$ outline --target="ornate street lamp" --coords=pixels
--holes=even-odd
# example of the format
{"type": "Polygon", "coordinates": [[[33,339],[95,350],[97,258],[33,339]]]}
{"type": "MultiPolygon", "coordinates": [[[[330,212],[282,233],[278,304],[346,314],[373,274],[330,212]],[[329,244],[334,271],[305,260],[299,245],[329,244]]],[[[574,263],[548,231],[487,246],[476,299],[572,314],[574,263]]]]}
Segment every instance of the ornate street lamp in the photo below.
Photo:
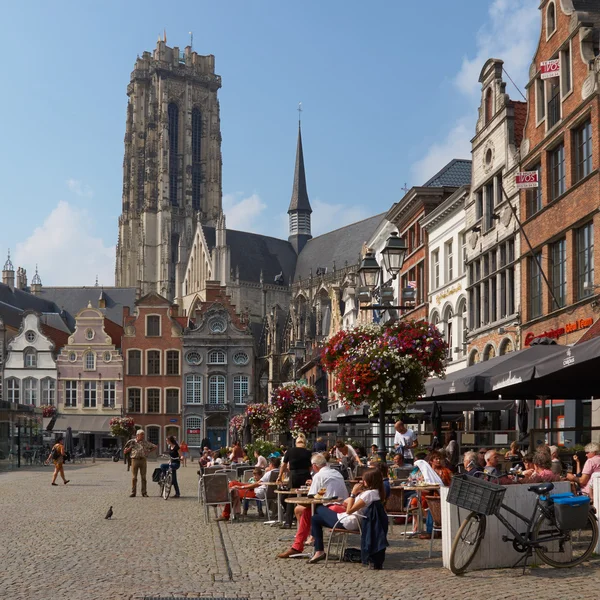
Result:
{"type": "Polygon", "coordinates": [[[404,239],[399,237],[397,232],[392,232],[386,242],[385,247],[381,250],[383,264],[387,272],[391,275],[392,279],[395,279],[402,267],[407,251],[407,247],[404,239]]]}
{"type": "Polygon", "coordinates": [[[372,291],[377,285],[381,269],[372,250],[368,250],[362,260],[358,272],[361,286],[367,288],[372,291]]]}

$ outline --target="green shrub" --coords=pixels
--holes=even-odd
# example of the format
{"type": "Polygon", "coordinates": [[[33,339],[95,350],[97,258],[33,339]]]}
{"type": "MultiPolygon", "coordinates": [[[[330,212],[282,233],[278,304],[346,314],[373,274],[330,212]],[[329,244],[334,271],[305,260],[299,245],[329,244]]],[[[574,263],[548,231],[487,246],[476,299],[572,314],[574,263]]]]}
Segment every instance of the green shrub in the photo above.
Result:
{"type": "Polygon", "coordinates": [[[251,443],[246,446],[246,451],[249,458],[252,463],[255,463],[254,451],[258,451],[258,453],[266,458],[273,452],[282,452],[279,446],[268,441],[258,440],[252,443],[251,443]]]}

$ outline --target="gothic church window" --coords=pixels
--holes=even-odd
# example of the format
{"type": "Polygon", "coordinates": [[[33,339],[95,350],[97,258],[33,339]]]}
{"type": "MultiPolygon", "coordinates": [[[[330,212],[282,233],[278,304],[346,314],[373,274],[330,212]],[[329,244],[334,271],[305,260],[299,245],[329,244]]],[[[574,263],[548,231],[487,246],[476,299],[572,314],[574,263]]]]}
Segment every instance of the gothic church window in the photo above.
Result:
{"type": "Polygon", "coordinates": [[[201,204],[200,194],[201,190],[201,146],[202,124],[201,112],[196,107],[192,111],[192,205],[194,210],[200,210],[201,204]]]}
{"type": "Polygon", "coordinates": [[[169,143],[169,198],[171,205],[178,206],[178,168],[179,164],[178,153],[178,123],[179,111],[176,104],[170,103],[168,106],[168,121],[169,143]]]}

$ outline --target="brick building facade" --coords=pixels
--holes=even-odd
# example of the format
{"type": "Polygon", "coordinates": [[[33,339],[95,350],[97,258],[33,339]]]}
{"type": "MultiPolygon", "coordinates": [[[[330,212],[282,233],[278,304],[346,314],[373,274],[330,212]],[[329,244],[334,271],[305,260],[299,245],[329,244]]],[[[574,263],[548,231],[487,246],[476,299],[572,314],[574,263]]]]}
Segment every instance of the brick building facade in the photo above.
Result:
{"type": "MultiPolygon", "coordinates": [[[[535,337],[547,334],[565,344],[577,343],[583,332],[597,318],[595,274],[600,266],[599,253],[594,250],[594,239],[598,239],[600,223],[596,213],[600,200],[599,174],[599,132],[598,72],[600,68],[597,45],[598,29],[592,25],[600,19],[600,6],[596,6],[595,13],[583,13],[565,8],[569,2],[545,1],[540,6],[542,22],[540,41],[531,66],[528,88],[528,111],[524,138],[521,149],[522,169],[531,171],[540,170],[539,188],[521,192],[520,203],[524,231],[533,249],[533,254],[524,239],[521,245],[521,264],[523,345],[527,346],[535,337]],[[541,79],[542,62],[560,58],[560,76],[541,79]]],[[[592,4],[573,1],[573,7],[585,4],[588,9],[592,4]]]]}
{"type": "Polygon", "coordinates": [[[181,436],[182,339],[185,320],[174,316],[175,307],[166,299],[155,293],[150,293],[135,303],[135,312],[131,314],[128,307],[124,308],[123,356],[125,363],[124,390],[127,415],[133,418],[137,424],[146,430],[146,436],[149,441],[158,445],[160,450],[164,449],[166,436],[173,435],[179,440],[181,436]]]}

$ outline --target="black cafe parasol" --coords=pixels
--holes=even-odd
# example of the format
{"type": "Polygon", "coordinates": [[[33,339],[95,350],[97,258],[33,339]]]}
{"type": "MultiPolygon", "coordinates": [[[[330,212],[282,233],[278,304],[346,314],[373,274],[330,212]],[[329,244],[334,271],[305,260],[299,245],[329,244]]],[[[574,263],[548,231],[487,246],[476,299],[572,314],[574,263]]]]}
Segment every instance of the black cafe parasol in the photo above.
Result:
{"type": "Polygon", "coordinates": [[[522,440],[528,435],[528,406],[526,400],[516,400],[517,428],[519,435],[519,439],[522,440]]]}

